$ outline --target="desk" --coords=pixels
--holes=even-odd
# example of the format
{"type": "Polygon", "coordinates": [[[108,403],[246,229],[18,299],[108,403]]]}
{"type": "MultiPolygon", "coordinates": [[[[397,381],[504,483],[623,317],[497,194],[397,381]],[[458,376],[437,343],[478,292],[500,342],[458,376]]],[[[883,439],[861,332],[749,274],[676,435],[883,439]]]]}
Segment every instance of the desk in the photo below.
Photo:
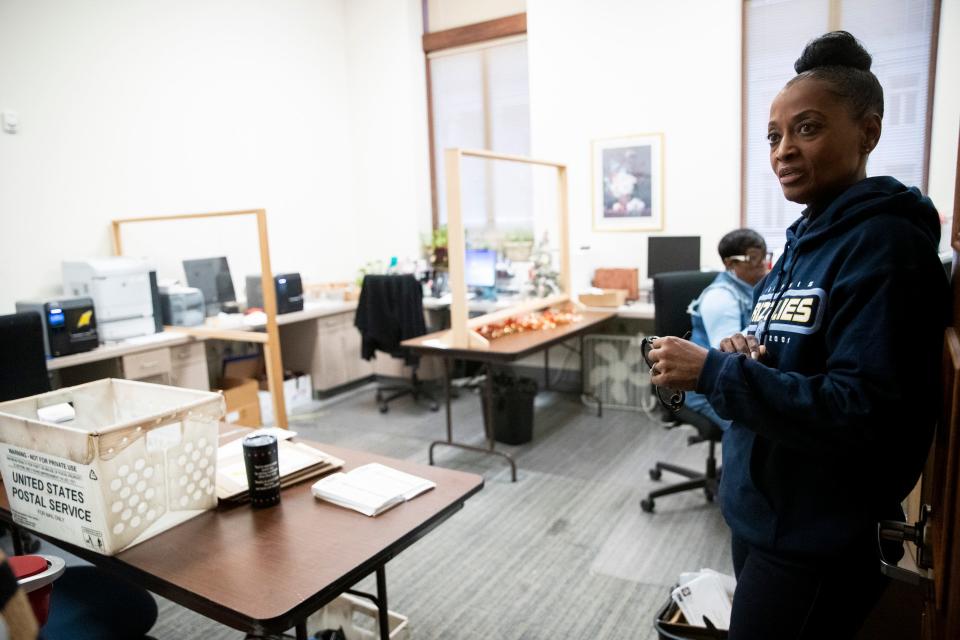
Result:
{"type": "Polygon", "coordinates": [[[619,318],[649,320],[654,319],[654,304],[651,302],[636,302],[628,305],[623,305],[614,308],[602,307],[586,307],[587,310],[601,312],[614,312],[619,318]]]}
{"type": "MultiPolygon", "coordinates": [[[[309,480],[284,490],[280,506],[255,511],[246,505],[218,507],[110,558],[53,540],[69,552],[179,604],[226,625],[253,634],[280,633],[296,626],[298,640],[306,640],[306,618],[365,577],[376,572],[378,595],[374,599],[380,610],[381,639],[388,639],[385,564],[464,506],[465,500],[483,488],[482,476],[427,466],[320,443],[317,447],[346,461],[344,471],[375,461],[435,481],[437,487],[374,518],[312,498],[309,480]]],[[[12,521],[5,489],[0,494],[0,520],[12,521]]]]}
{"type": "Polygon", "coordinates": [[[516,481],[516,463],[508,453],[495,450],[493,426],[493,385],[492,366],[496,364],[506,364],[540,351],[547,352],[548,347],[579,336],[581,357],[583,352],[582,336],[602,323],[617,315],[613,311],[580,311],[582,317],[579,321],[547,330],[521,333],[492,340],[487,349],[448,348],[440,345],[438,339],[448,332],[438,332],[403,341],[401,345],[420,355],[433,355],[441,358],[443,362],[446,409],[446,440],[431,442],[428,458],[432,466],[434,448],[438,445],[451,446],[482,453],[498,455],[506,459],[510,465],[512,481],[516,481]],[[459,359],[481,362],[486,366],[484,401],[486,405],[484,428],[487,444],[486,448],[477,447],[453,440],[450,395],[450,359],[459,359]]]}
{"type": "Polygon", "coordinates": [[[89,351],[47,359],[47,370],[52,371],[64,368],[121,357],[155,349],[180,346],[193,341],[190,336],[168,333],[162,333],[143,339],[131,340],[103,345],[89,351]]]}
{"type": "MultiPolygon", "coordinates": [[[[602,313],[611,312],[622,318],[650,320],[654,318],[654,306],[652,302],[635,302],[631,304],[625,304],[618,307],[585,307],[585,310],[602,313]]],[[[507,308],[517,303],[518,298],[502,298],[495,300],[488,300],[472,299],[468,301],[468,308],[470,312],[487,313],[507,308]]],[[[451,296],[448,294],[440,297],[423,297],[423,303],[424,309],[430,311],[443,310],[449,307],[451,303],[451,296]]]]}
{"type": "MultiPolygon", "coordinates": [[[[74,370],[67,380],[68,385],[103,377],[122,377],[130,379],[142,379],[209,391],[206,357],[201,342],[226,336],[251,342],[264,341],[267,334],[259,333],[265,326],[261,324],[230,327],[201,326],[197,327],[171,327],[161,333],[102,346],[90,351],[47,360],[47,370],[53,372],[91,364],[95,369],[95,375],[89,376],[92,371],[74,370]],[[143,368],[139,365],[151,363],[155,366],[143,368]],[[137,360],[141,355],[147,360],[137,360]]],[[[357,301],[306,302],[304,310],[277,316],[284,365],[288,369],[310,373],[317,391],[322,393],[372,375],[375,369],[360,358],[360,336],[352,324],[357,301]]]]}

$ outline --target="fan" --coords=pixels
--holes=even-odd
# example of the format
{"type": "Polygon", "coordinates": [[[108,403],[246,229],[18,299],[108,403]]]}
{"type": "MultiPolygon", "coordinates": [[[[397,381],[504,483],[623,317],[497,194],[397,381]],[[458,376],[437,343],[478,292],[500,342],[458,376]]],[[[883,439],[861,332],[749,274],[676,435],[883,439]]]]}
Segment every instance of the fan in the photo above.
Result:
{"type": "Polygon", "coordinates": [[[584,378],[585,385],[584,392],[591,393],[600,399],[604,406],[634,410],[643,410],[649,401],[650,391],[649,373],[642,358],[640,344],[643,336],[592,335],[586,337],[584,343],[585,355],[584,362],[586,374],[584,378]]]}

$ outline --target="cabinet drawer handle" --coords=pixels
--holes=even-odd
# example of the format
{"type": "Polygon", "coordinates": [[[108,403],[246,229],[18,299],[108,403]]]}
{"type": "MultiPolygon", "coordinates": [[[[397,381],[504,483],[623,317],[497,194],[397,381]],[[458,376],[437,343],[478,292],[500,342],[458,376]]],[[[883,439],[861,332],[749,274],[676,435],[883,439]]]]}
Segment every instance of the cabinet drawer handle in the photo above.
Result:
{"type": "Polygon", "coordinates": [[[159,363],[158,361],[147,361],[149,362],[144,362],[140,364],[141,369],[145,369],[152,368],[156,367],[159,363]]]}

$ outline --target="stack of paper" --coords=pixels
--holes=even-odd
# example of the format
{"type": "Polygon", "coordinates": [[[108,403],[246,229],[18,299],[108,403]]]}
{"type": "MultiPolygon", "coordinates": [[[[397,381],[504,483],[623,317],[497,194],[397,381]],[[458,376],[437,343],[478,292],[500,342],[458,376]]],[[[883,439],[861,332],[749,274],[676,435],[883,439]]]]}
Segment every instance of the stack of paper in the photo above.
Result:
{"type": "Polygon", "coordinates": [[[376,463],[370,463],[346,473],[337,473],[320,480],[312,486],[312,492],[315,497],[337,505],[353,509],[368,516],[375,516],[436,486],[434,482],[376,463]]]}
{"type": "Polygon", "coordinates": [[[733,593],[737,584],[733,577],[708,569],[701,569],[701,571],[681,574],[678,586],[671,593],[672,598],[678,606],[689,625],[727,630],[729,627],[733,593]]]}
{"type": "MultiPolygon", "coordinates": [[[[278,461],[282,488],[343,466],[344,461],[320,450],[303,443],[294,443],[287,440],[278,440],[278,461]]],[[[247,499],[248,485],[242,447],[242,437],[219,447],[217,463],[217,494],[220,499],[241,501],[247,499]]]]}

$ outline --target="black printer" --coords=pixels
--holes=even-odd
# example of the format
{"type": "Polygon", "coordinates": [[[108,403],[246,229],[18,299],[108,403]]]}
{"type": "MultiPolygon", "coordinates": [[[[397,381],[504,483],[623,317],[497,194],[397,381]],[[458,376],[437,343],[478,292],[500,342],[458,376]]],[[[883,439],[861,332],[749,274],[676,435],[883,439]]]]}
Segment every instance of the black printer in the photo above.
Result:
{"type": "Polygon", "coordinates": [[[93,300],[88,297],[79,297],[54,300],[18,301],[15,305],[17,312],[34,312],[40,315],[43,325],[44,344],[47,357],[58,357],[91,350],[97,347],[99,343],[93,300]]]}
{"type": "MultiPolygon", "coordinates": [[[[303,310],[304,304],[303,290],[300,273],[288,273],[278,274],[273,277],[277,303],[277,314],[283,314],[303,310]]],[[[248,275],[246,279],[247,308],[264,308],[261,275],[248,275]]]]}

